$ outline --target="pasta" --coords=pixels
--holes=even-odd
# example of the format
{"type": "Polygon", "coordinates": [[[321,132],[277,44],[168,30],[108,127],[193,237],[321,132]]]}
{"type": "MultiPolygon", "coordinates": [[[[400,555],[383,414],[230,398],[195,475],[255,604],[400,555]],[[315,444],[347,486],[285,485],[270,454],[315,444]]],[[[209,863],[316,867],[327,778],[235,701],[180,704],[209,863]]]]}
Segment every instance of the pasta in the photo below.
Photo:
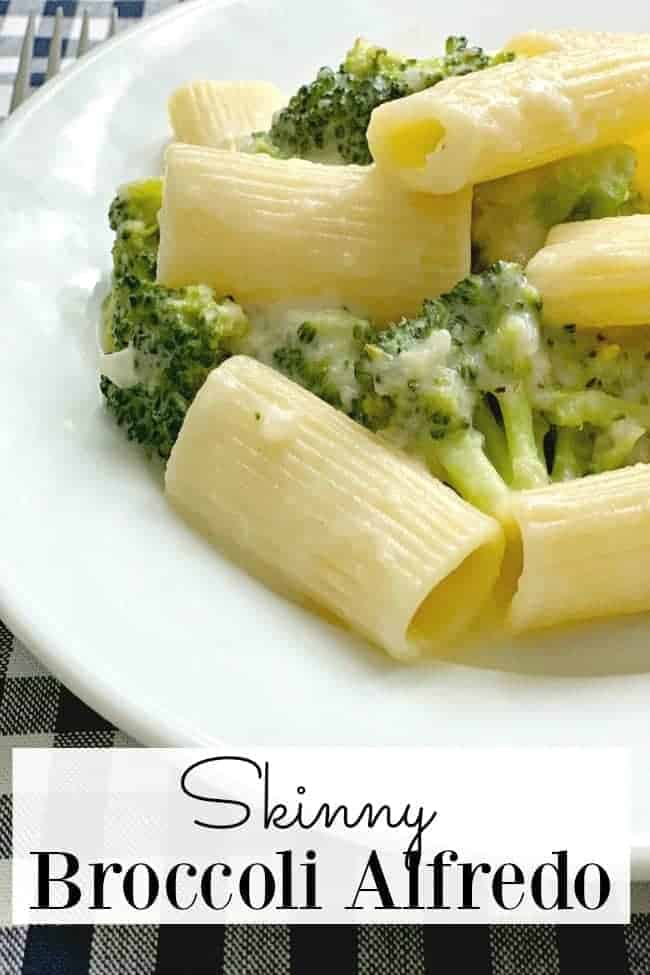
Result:
{"type": "MultiPolygon", "coordinates": [[[[551,31],[529,31],[515,36],[505,45],[505,49],[512,51],[518,56],[533,56],[553,52],[593,48],[602,48],[626,45],[647,45],[650,40],[650,35],[644,34],[581,31],[571,29],[551,31]]],[[[637,157],[636,189],[646,198],[650,198],[650,131],[627,139],[628,143],[635,149],[637,157]]]]}
{"type": "Polygon", "coordinates": [[[636,152],[637,160],[637,164],[635,182],[636,189],[646,200],[650,200],[650,128],[647,132],[628,140],[629,143],[636,152]]]}
{"type": "Polygon", "coordinates": [[[169,147],[160,226],[159,281],[172,287],[205,282],[221,293],[236,294],[240,302],[258,304],[317,298],[334,306],[343,304],[370,314],[380,324],[418,311],[423,299],[446,291],[469,271],[470,257],[471,191],[446,198],[397,191],[393,185],[386,184],[373,167],[333,166],[179,145],[169,147]]]}
{"type": "Polygon", "coordinates": [[[516,494],[513,499],[513,513],[520,527],[523,547],[523,571],[509,614],[509,623],[517,631],[549,626],[565,622],[632,613],[650,610],[650,466],[640,464],[630,468],[516,494]]]}
{"type": "Polygon", "coordinates": [[[650,97],[650,43],[640,42],[612,48],[589,48],[551,53],[496,66],[481,73],[450,79],[414,95],[383,104],[374,111],[368,131],[368,141],[376,163],[385,172],[411,188],[436,193],[452,193],[469,184],[479,183],[539,166],[596,147],[618,142],[647,129],[647,108],[650,97]]]}
{"type": "Polygon", "coordinates": [[[268,82],[192,82],[174,92],[167,106],[176,141],[167,150],[163,178],[122,185],[111,205],[113,283],[103,307],[100,391],[126,437],[166,463],[165,496],[187,521],[272,588],[363,635],[399,660],[415,659],[497,621],[515,632],[650,609],[650,172],[650,35],[555,29],[520,33],[493,56],[461,37],[449,37],[440,58],[409,58],[358,39],[336,69],[322,68],[288,100],[268,82]]]}
{"type": "Polygon", "coordinates": [[[179,142],[231,150],[236,149],[240,140],[255,131],[267,129],[271,125],[272,116],[284,104],[284,97],[276,86],[267,82],[232,82],[198,81],[184,86],[175,91],[169,100],[168,107],[171,124],[176,138],[179,142]]]}
{"type": "Polygon", "coordinates": [[[650,323],[650,216],[638,215],[559,225],[550,232],[546,246],[534,256],[528,265],[527,275],[531,283],[541,291],[544,303],[543,312],[546,323],[553,325],[574,324],[580,327],[604,327],[610,325],[642,325],[650,323]]]}
{"type": "Polygon", "coordinates": [[[414,657],[457,635],[476,616],[495,584],[501,563],[504,536],[497,522],[473,509],[421,467],[307,392],[252,359],[238,355],[211,373],[190,409],[166,469],[166,492],[172,504],[196,527],[227,548],[234,548],[254,571],[262,565],[299,596],[310,598],[398,658],[414,657]]]}
{"type": "MultiPolygon", "coordinates": [[[[504,47],[520,56],[533,56],[546,53],[591,48],[600,48],[627,45],[647,45],[650,40],[650,35],[644,34],[600,32],[592,32],[573,30],[559,30],[555,31],[529,31],[513,37],[504,47]]],[[[628,139],[628,143],[635,149],[637,156],[636,188],[646,199],[650,197],[650,131],[628,139]]]]}
{"type": "Polygon", "coordinates": [[[650,240],[650,216],[643,214],[638,214],[631,216],[572,222],[558,225],[549,230],[546,242],[547,246],[578,242],[602,243],[613,238],[623,241],[630,239],[650,240]]]}
{"type": "Polygon", "coordinates": [[[560,29],[549,31],[530,30],[514,36],[504,45],[504,49],[513,52],[518,56],[535,56],[554,52],[612,47],[627,44],[646,44],[650,39],[650,35],[627,33],[585,31],[574,29],[560,29]]]}

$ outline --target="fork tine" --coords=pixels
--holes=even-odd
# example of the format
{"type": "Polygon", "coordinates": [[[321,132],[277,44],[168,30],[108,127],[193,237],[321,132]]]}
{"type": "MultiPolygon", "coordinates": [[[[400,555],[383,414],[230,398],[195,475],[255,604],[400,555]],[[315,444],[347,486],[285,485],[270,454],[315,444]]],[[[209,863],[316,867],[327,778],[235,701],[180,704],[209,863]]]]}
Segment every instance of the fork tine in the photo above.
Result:
{"type": "Polygon", "coordinates": [[[21,48],[18,70],[13,88],[9,112],[10,114],[24,102],[30,93],[30,70],[33,50],[35,27],[35,15],[32,11],[29,15],[25,34],[21,48]]]}
{"type": "Polygon", "coordinates": [[[118,13],[117,8],[113,7],[111,11],[111,15],[108,29],[107,38],[108,39],[112,37],[116,34],[118,25],[118,13]]]}
{"type": "Polygon", "coordinates": [[[90,47],[89,28],[89,15],[87,7],[83,12],[80,34],[77,46],[76,54],[77,58],[81,57],[86,54],[90,47]]]}
{"type": "Polygon", "coordinates": [[[61,63],[62,32],[63,22],[63,9],[57,6],[52,35],[50,40],[49,51],[46,73],[46,81],[51,79],[60,71],[61,63]]]}

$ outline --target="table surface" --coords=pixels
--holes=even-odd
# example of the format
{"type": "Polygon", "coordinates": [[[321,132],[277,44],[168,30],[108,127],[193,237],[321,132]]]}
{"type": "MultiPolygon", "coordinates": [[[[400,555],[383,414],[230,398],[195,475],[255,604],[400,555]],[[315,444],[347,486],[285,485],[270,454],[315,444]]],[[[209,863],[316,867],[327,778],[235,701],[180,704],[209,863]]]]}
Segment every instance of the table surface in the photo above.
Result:
{"type": "MultiPolygon", "coordinates": [[[[623,927],[537,926],[353,926],[345,927],[291,926],[110,926],[10,927],[11,821],[11,747],[123,747],[137,744],[79,700],[33,658],[0,621],[0,924],[0,975],[175,975],[306,975],[314,970],[314,959],[333,975],[438,975],[450,971],[470,975],[557,975],[587,972],[597,975],[650,975],[650,885],[632,886],[632,924],[623,927]]],[[[31,82],[34,87],[42,84],[55,10],[60,5],[64,12],[64,65],[73,60],[84,8],[90,12],[90,40],[97,44],[105,38],[113,7],[119,12],[118,30],[174,4],[177,0],[49,0],[40,4],[30,0],[0,0],[0,118],[7,113],[27,16],[33,9],[38,15],[31,82]]]]}

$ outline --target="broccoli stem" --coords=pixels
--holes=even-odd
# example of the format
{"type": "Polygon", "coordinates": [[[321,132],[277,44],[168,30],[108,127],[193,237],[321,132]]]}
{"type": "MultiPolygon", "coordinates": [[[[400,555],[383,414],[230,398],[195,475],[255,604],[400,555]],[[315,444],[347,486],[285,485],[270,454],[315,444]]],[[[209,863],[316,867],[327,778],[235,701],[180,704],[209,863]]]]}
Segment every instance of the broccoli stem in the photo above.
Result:
{"type": "Polygon", "coordinates": [[[534,413],[533,424],[534,434],[538,455],[546,467],[545,439],[551,428],[547,420],[538,413],[534,413]]]}
{"type": "Polygon", "coordinates": [[[505,434],[485,399],[481,398],[475,410],[473,421],[475,428],[484,436],[484,450],[487,456],[501,477],[508,483],[512,480],[512,470],[511,461],[505,434]]]}
{"type": "Polygon", "coordinates": [[[484,512],[499,517],[504,517],[510,502],[510,492],[506,484],[484,452],[484,439],[482,434],[473,429],[469,429],[435,442],[433,451],[446,473],[448,482],[468,501],[484,512]]]}
{"type": "Polygon", "coordinates": [[[644,435],[646,430],[632,419],[624,419],[616,422],[608,429],[600,433],[596,438],[594,443],[591,467],[592,473],[615,470],[626,465],[637,443],[644,435]]]}
{"type": "MultiPolygon", "coordinates": [[[[437,480],[444,481],[447,479],[447,473],[441,462],[436,448],[432,440],[428,438],[422,438],[417,440],[412,451],[414,455],[424,461],[429,471],[437,480]]],[[[381,438],[381,431],[379,435],[381,438]]]]}
{"type": "Polygon", "coordinates": [[[569,392],[557,391],[539,391],[536,395],[536,403],[557,426],[566,427],[581,428],[588,423],[598,428],[605,428],[617,421],[627,417],[635,420],[645,428],[650,430],[650,407],[645,405],[622,399],[598,390],[569,392]]]}
{"type": "Polygon", "coordinates": [[[545,463],[540,456],[536,439],[531,405],[527,395],[523,389],[519,388],[496,394],[502,414],[506,438],[511,457],[512,471],[511,486],[517,490],[537,487],[548,483],[548,472],[545,463]]]}
{"type": "Polygon", "coordinates": [[[552,481],[557,482],[562,482],[580,478],[586,473],[586,469],[581,459],[577,441],[581,432],[574,429],[561,427],[557,431],[554,458],[552,470],[552,481]]]}

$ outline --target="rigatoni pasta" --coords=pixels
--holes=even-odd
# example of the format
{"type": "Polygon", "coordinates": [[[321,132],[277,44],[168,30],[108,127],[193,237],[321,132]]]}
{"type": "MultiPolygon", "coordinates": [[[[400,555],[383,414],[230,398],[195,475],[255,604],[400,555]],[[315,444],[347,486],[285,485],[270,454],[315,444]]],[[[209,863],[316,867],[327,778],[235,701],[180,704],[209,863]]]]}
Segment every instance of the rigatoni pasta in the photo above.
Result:
{"type": "Polygon", "coordinates": [[[449,289],[470,270],[471,191],[467,190],[446,198],[401,191],[383,180],[373,167],[324,165],[296,159],[288,160],[181,145],[169,147],[160,224],[161,234],[158,270],[160,283],[173,287],[201,282],[213,286],[219,293],[235,294],[242,303],[262,304],[318,298],[334,307],[342,305],[367,313],[381,324],[416,312],[424,299],[449,289]]]}
{"type": "MultiPolygon", "coordinates": [[[[552,52],[625,46],[647,46],[650,41],[650,34],[600,32],[565,29],[552,31],[530,31],[519,34],[509,40],[505,48],[519,56],[533,56],[552,52]]],[[[637,155],[636,187],[646,199],[650,199],[650,127],[640,135],[635,135],[627,139],[637,155]]]]}
{"type": "Polygon", "coordinates": [[[179,142],[230,150],[237,149],[241,139],[258,130],[265,130],[270,126],[273,114],[284,105],[285,98],[276,86],[268,82],[250,81],[195,81],[176,90],[169,99],[168,110],[175,137],[179,142]]]}
{"type": "Polygon", "coordinates": [[[531,30],[515,35],[504,45],[504,49],[512,52],[519,56],[531,57],[553,52],[612,47],[628,44],[647,44],[650,40],[650,35],[620,32],[586,31],[575,29],[559,29],[547,31],[531,30]]]}
{"type": "Polygon", "coordinates": [[[650,465],[640,464],[632,467],[513,495],[513,514],[520,527],[523,551],[523,571],[510,609],[509,623],[518,631],[595,618],[635,613],[650,610],[650,465]]]}
{"type": "Polygon", "coordinates": [[[650,241],[650,215],[642,214],[636,214],[631,216],[604,218],[597,220],[576,221],[557,225],[549,231],[546,241],[546,246],[553,246],[566,243],[571,244],[579,242],[602,243],[608,240],[618,240],[624,243],[627,240],[640,240],[650,241]]]}
{"type": "Polygon", "coordinates": [[[411,188],[434,193],[453,193],[466,186],[533,168],[596,147],[615,143],[647,129],[647,111],[650,98],[650,41],[635,44],[554,52],[495,66],[479,73],[450,79],[416,94],[381,105],[373,112],[367,138],[375,161],[383,171],[411,188]]]}
{"type": "Polygon", "coordinates": [[[503,614],[515,631],[650,609],[650,152],[650,36],[561,30],[518,34],[496,55],[451,36],[439,58],[407,58],[358,38],[337,69],[323,68],[286,101],[274,86],[261,82],[195,82],[175,91],[168,106],[176,140],[167,153],[164,177],[123,186],[110,206],[114,283],[105,305],[100,389],[117,423],[129,438],[167,463],[165,492],[176,510],[277,591],[348,626],[402,660],[447,647],[472,624],[503,614]]]}
{"type": "Polygon", "coordinates": [[[166,469],[166,493],[173,504],[190,522],[217,542],[235,548],[250,569],[265,567],[298,596],[308,597],[398,658],[414,657],[452,639],[472,621],[491,592],[499,572],[503,548],[503,534],[497,522],[473,509],[421,467],[307,392],[256,361],[239,355],[212,372],[190,408],[166,469]]]}
{"type": "Polygon", "coordinates": [[[640,135],[628,140],[629,145],[633,148],[636,154],[637,162],[635,178],[635,187],[645,200],[650,200],[650,128],[640,135]]]}
{"type": "Polygon", "coordinates": [[[650,215],[627,216],[559,225],[549,232],[546,246],[535,255],[528,265],[527,274],[530,281],[540,292],[544,301],[543,314],[547,324],[560,326],[569,323],[579,327],[632,326],[650,324],[650,215]]]}

